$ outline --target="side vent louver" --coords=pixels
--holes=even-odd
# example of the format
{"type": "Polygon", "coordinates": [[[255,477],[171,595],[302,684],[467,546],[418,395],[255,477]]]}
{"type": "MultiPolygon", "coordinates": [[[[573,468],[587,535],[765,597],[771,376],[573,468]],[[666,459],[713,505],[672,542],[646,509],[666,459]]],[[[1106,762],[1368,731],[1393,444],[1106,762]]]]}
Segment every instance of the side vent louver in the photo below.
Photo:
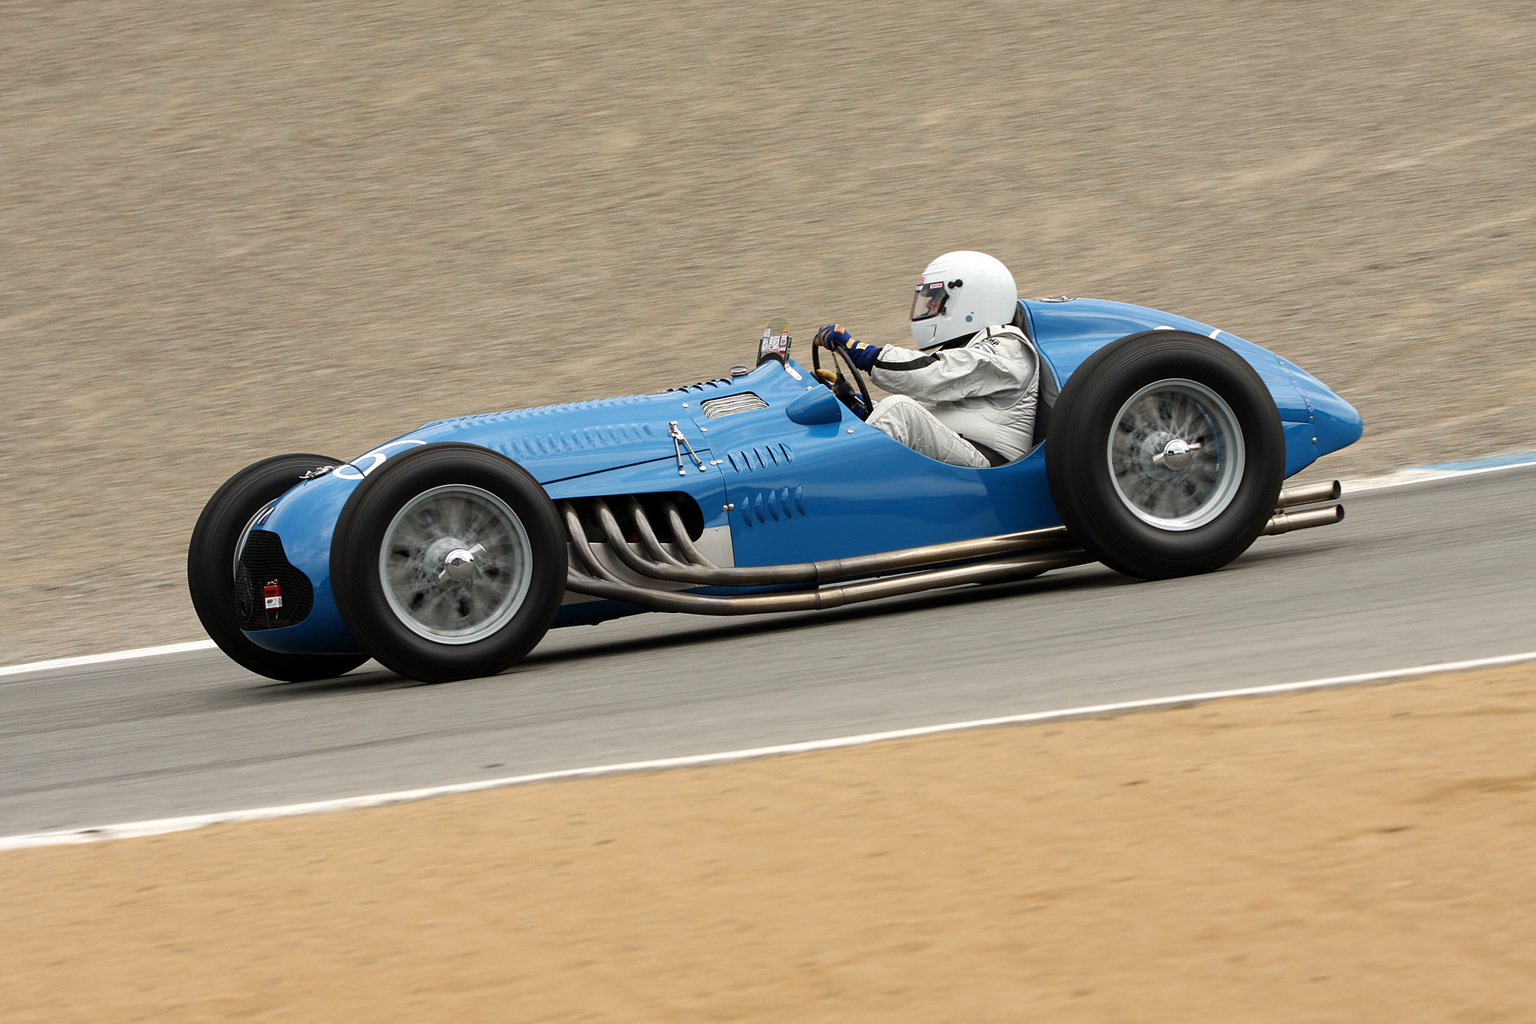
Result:
{"type": "Polygon", "coordinates": [[[726,459],[733,470],[739,473],[744,473],[785,464],[793,461],[793,453],[790,447],[782,443],[775,445],[767,445],[726,453],[726,459]]]}
{"type": "Polygon", "coordinates": [[[803,517],[806,509],[803,488],[797,487],[772,490],[741,493],[740,497],[735,497],[741,522],[746,526],[803,517]]]}

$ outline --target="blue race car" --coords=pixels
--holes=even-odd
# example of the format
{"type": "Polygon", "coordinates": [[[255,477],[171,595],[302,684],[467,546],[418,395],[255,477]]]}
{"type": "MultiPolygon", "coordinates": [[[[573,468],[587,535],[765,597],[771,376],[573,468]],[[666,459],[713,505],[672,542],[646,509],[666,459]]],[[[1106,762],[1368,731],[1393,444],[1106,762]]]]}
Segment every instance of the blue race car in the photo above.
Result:
{"type": "Polygon", "coordinates": [[[213,495],[192,532],[188,563],[190,594],[202,624],[226,655],[253,672],[281,680],[327,679],[373,658],[405,677],[439,682],[498,673],[526,654],[552,626],[589,623],[647,610],[723,615],[821,608],[941,587],[1017,579],[1093,559],[1133,577],[1164,578],[1216,570],[1243,553],[1258,536],[1340,521],[1338,483],[1282,491],[1283,479],[1362,436],[1357,410],[1300,367],[1225,331],[1153,309],[1095,299],[1020,300],[1015,321],[1041,355],[1041,389],[1033,449],[1015,463],[979,469],[955,467],[925,457],[861,421],[871,404],[866,383],[842,352],[836,369],[795,362],[787,324],[776,321],[762,337],[755,368],[735,367],[729,377],[642,395],[436,420],[345,463],[307,453],[269,458],[238,473],[213,495]]]}

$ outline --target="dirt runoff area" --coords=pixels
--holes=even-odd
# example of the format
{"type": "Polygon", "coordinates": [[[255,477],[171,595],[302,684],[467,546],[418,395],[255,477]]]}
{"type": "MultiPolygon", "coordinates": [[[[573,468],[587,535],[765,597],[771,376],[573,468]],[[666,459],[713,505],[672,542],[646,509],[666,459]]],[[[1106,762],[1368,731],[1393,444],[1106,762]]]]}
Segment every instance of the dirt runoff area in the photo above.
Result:
{"type": "Polygon", "coordinates": [[[517,788],[371,810],[0,855],[0,1015],[8,1022],[98,1020],[807,1021],[1529,1021],[1536,993],[1536,672],[1525,667],[1375,687],[1203,704],[1155,713],[964,733],[723,766],[517,788]]]}
{"type": "Polygon", "coordinates": [[[186,542],[200,508],[223,479],[263,456],[302,451],[350,458],[437,417],[660,389],[719,375],[748,357],[767,319],[784,313],[799,334],[836,319],[870,342],[902,339],[915,274],[940,251],[978,247],[1004,259],[1027,296],[1066,294],[1128,300],[1191,316],[1275,349],[1321,376],[1364,412],[1366,440],[1315,471],[1338,476],[1536,448],[1536,176],[1536,15],[1529,3],[1258,3],[1247,0],[980,3],[930,12],[887,2],[452,3],[291,0],[211,5],[183,0],[10,1],[0,6],[0,408],[0,664],[197,638],[183,577],[186,542]]]}

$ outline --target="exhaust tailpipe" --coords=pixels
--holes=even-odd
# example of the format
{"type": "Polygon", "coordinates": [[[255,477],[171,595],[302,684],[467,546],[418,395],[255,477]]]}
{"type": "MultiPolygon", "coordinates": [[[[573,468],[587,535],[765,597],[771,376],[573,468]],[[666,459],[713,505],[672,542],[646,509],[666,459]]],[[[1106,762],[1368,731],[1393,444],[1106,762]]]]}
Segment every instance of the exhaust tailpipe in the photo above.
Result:
{"type": "Polygon", "coordinates": [[[1333,481],[1284,489],[1280,492],[1277,504],[1277,510],[1326,501],[1336,501],[1341,497],[1342,489],[1339,481],[1333,481]]]}
{"type": "Polygon", "coordinates": [[[1297,512],[1278,511],[1267,523],[1261,534],[1265,536],[1274,536],[1298,530],[1336,524],[1344,519],[1344,509],[1342,505],[1335,505],[1327,508],[1301,511],[1297,512]]]}

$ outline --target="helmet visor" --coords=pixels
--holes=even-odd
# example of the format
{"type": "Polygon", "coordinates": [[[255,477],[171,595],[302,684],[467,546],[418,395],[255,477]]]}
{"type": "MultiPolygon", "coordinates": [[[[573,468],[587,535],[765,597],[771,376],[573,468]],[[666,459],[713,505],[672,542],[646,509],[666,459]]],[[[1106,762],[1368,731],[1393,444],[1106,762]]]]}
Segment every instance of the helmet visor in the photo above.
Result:
{"type": "Polygon", "coordinates": [[[924,320],[938,315],[944,312],[949,292],[944,282],[940,280],[932,282],[920,283],[916,288],[911,316],[912,321],[924,320]]]}

